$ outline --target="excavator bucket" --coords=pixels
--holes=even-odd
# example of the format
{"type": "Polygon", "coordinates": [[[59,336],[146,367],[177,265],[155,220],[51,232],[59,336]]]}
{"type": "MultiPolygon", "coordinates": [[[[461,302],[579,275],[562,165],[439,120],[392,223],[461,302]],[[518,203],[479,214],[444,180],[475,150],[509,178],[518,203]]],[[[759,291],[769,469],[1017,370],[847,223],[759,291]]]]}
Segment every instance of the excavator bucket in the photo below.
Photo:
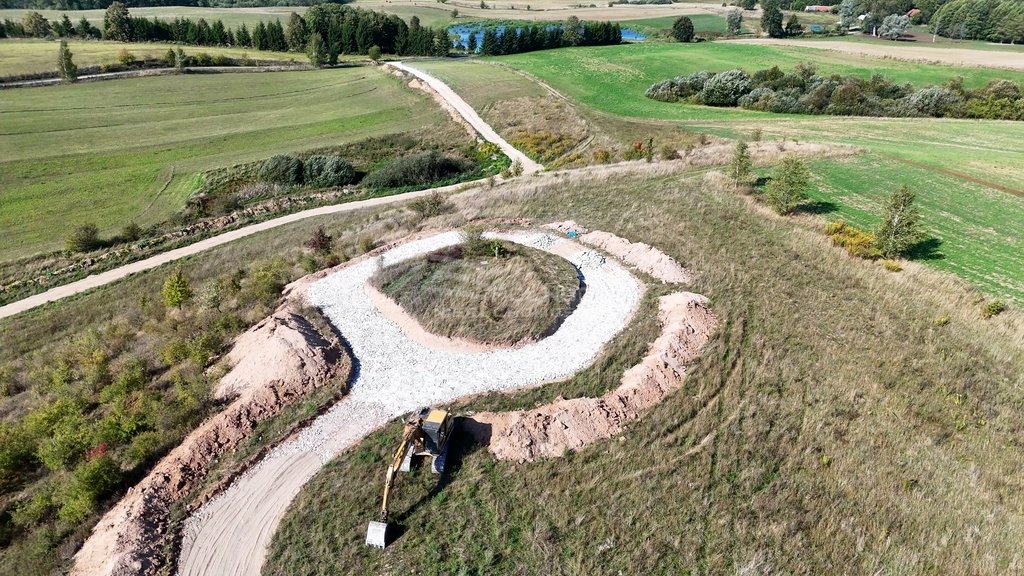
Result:
{"type": "Polygon", "coordinates": [[[388,543],[386,539],[387,535],[388,524],[383,522],[370,521],[368,527],[366,541],[366,545],[384,549],[388,543]]]}

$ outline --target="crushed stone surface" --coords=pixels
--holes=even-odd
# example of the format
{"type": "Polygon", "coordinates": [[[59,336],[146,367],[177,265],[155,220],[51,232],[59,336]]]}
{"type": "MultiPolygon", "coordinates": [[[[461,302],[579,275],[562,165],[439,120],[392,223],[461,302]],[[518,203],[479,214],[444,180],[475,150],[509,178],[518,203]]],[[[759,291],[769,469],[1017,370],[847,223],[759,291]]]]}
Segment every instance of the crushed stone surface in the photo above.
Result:
{"type": "Polygon", "coordinates": [[[643,291],[641,283],[621,265],[575,243],[543,231],[491,235],[564,256],[580,269],[587,289],[573,312],[550,337],[522,347],[481,351],[463,351],[432,348],[406,335],[400,326],[380,313],[362,288],[379,268],[460,242],[459,232],[447,232],[402,244],[374,258],[359,262],[310,284],[306,290],[307,301],[321,309],[347,341],[359,367],[349,395],[292,438],[274,449],[218,496],[197,511],[185,524],[178,569],[180,575],[259,575],[273,534],[288,505],[308,480],[328,461],[389,421],[424,406],[443,404],[470,394],[527,387],[565,378],[590,364],[608,341],[624,328],[636,310],[643,291]]]}
{"type": "Polygon", "coordinates": [[[663,327],[662,332],[641,362],[624,373],[619,387],[598,398],[580,398],[558,401],[532,410],[477,414],[465,424],[477,440],[488,445],[488,449],[499,459],[523,462],[545,457],[560,457],[568,450],[579,450],[595,442],[618,434],[627,423],[640,417],[642,413],[662,401],[667,394],[681,386],[687,366],[696,361],[717,325],[717,320],[709,308],[707,299],[697,294],[679,292],[662,297],[659,301],[659,317],[663,327]]]}

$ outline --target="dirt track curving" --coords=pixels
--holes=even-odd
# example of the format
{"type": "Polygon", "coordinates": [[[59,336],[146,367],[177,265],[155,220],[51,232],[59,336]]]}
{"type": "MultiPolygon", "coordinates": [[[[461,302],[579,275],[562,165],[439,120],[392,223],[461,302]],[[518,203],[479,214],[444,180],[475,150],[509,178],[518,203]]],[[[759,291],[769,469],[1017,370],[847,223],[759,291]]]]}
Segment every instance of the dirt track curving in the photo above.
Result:
{"type": "Polygon", "coordinates": [[[221,381],[216,394],[218,398],[236,397],[224,410],[206,421],[165,457],[102,518],[75,557],[72,574],[83,576],[111,575],[122,576],[151,573],[158,566],[168,533],[168,513],[173,504],[202,485],[212,461],[218,456],[234,449],[251,434],[257,424],[275,415],[284,407],[340,376],[346,380],[352,365],[338,340],[331,335],[321,335],[310,322],[296,312],[296,303],[290,300],[274,314],[237,338],[229,355],[234,367],[221,381]]]}
{"type": "Polygon", "coordinates": [[[322,465],[386,422],[425,405],[439,405],[469,394],[531,386],[566,377],[590,364],[604,345],[628,323],[644,288],[623,266],[575,243],[547,232],[504,234],[500,237],[566,257],[579,269],[587,288],[574,311],[549,338],[518,348],[476,351],[435,348],[415,340],[377,309],[363,288],[376,269],[459,242],[458,232],[448,232],[414,240],[330,274],[308,285],[306,298],[321,309],[348,342],[360,368],[349,395],[290,440],[276,448],[217,497],[197,511],[186,523],[178,569],[180,575],[258,575],[275,528],[293,498],[322,465]]]}
{"type": "Polygon", "coordinates": [[[578,450],[620,432],[627,423],[640,417],[641,413],[657,404],[670,392],[680,387],[687,366],[696,361],[717,324],[705,297],[691,293],[675,293],[660,298],[659,305],[662,333],[641,362],[624,373],[619,387],[599,398],[581,398],[559,401],[533,410],[502,413],[479,413],[466,423],[478,441],[489,445],[489,449],[498,459],[524,462],[543,457],[559,457],[569,450],[578,450]]]}

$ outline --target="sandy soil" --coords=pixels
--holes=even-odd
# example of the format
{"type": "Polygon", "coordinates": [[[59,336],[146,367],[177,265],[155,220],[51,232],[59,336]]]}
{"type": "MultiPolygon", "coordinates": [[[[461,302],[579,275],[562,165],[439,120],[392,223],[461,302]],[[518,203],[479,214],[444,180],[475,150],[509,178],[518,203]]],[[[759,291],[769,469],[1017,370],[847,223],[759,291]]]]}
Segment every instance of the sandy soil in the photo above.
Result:
{"type": "Polygon", "coordinates": [[[807,40],[758,38],[752,39],[729,40],[729,42],[765,45],[783,45],[830,50],[848,53],[926,63],[934,63],[948,65],[988,67],[1024,70],[1024,57],[1020,53],[980,50],[965,48],[947,48],[916,46],[911,44],[893,42],[891,46],[871,43],[851,42],[839,40],[807,40]]]}
{"type": "Polygon", "coordinates": [[[379,266],[389,265],[459,242],[458,231],[416,239],[334,272],[308,285],[305,292],[311,304],[319,306],[346,340],[359,363],[359,372],[347,396],[296,436],[277,447],[218,496],[202,507],[186,522],[178,568],[181,575],[258,575],[265,553],[283,513],[305,483],[326,463],[375,429],[424,405],[441,405],[470,394],[527,387],[565,378],[590,364],[606,343],[625,326],[635,311],[644,288],[623,266],[551,232],[498,234],[499,237],[565,256],[580,270],[587,287],[575,310],[550,337],[518,348],[480,351],[434,349],[417,341],[376,307],[363,288],[379,266]]]}
{"type": "Polygon", "coordinates": [[[659,302],[660,317],[663,327],[662,332],[642,361],[624,373],[619,387],[599,398],[582,398],[560,401],[532,410],[501,413],[480,413],[467,421],[467,426],[478,440],[489,445],[489,449],[498,459],[524,462],[543,457],[559,457],[568,450],[577,450],[619,433],[627,423],[640,417],[641,413],[660,402],[668,393],[680,387],[687,366],[696,361],[718,322],[703,296],[683,292],[663,296],[659,302]]]}
{"type": "Polygon", "coordinates": [[[545,227],[566,234],[573,232],[578,233],[578,240],[586,244],[600,249],[633,266],[637,269],[665,283],[692,283],[693,275],[672,258],[656,248],[642,242],[634,243],[611,233],[600,231],[591,232],[572,221],[550,223],[545,227]]]}
{"type": "Polygon", "coordinates": [[[319,333],[311,323],[297,313],[295,303],[288,302],[272,315],[237,338],[228,356],[234,367],[220,382],[216,393],[219,398],[236,397],[224,410],[206,421],[165,457],[102,518],[75,557],[72,574],[84,576],[146,574],[159,567],[168,535],[168,511],[173,504],[202,485],[210,464],[214,458],[235,448],[251,434],[256,424],[278,413],[284,407],[340,376],[347,380],[352,364],[335,337],[319,333]]]}

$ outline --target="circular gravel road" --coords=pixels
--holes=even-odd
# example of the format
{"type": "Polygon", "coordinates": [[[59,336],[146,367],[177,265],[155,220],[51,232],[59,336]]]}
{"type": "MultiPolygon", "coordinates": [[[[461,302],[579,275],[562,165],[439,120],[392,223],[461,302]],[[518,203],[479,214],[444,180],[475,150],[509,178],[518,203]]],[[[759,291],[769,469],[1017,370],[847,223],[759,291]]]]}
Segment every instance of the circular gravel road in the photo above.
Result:
{"type": "Polygon", "coordinates": [[[519,348],[481,351],[461,351],[429,347],[408,337],[397,324],[381,315],[364,290],[368,279],[382,267],[459,242],[459,232],[447,232],[403,244],[375,258],[353,265],[312,284],[306,293],[311,303],[321,308],[349,343],[360,368],[349,395],[293,438],[270,451],[266,457],[186,521],[178,569],[181,576],[258,576],[268,547],[282,516],[302,487],[325,463],[389,421],[424,406],[443,404],[470,394],[527,387],[565,378],[588,366],[611,338],[621,331],[636,310],[643,288],[637,279],[621,265],[562,237],[542,232],[493,235],[565,257],[579,269],[587,289],[576,308],[551,337],[519,348]]]}

